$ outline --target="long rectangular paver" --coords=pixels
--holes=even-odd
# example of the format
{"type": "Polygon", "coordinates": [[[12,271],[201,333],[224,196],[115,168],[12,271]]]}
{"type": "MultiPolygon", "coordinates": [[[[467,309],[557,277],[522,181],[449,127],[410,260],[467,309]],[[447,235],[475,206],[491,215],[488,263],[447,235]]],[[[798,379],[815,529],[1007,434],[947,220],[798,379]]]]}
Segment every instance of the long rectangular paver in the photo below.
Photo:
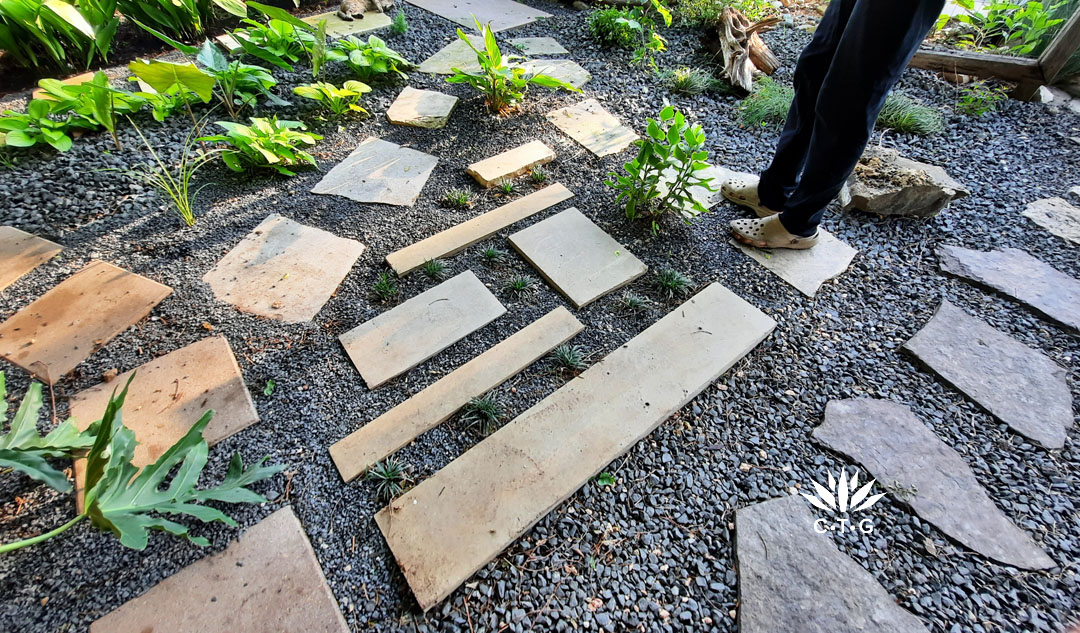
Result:
{"type": "Polygon", "coordinates": [[[438,233],[387,255],[386,260],[398,275],[404,275],[419,268],[427,261],[453,255],[513,224],[573,197],[573,193],[560,183],[552,185],[438,233]]]}
{"type": "Polygon", "coordinates": [[[523,174],[535,167],[552,161],[556,156],[554,151],[541,141],[535,140],[472,164],[467,169],[467,173],[473,177],[478,183],[487,188],[493,187],[506,179],[510,179],[523,174]]]}
{"type": "Polygon", "coordinates": [[[465,271],[343,334],[339,338],[346,351],[371,390],[432,357],[469,334],[486,325],[506,312],[505,308],[498,300],[471,271],[465,271]]]}
{"type": "Polygon", "coordinates": [[[555,347],[565,342],[585,328],[565,307],[558,307],[463,365],[454,371],[330,447],[330,453],[344,481],[348,482],[360,475],[373,465],[406,445],[421,434],[441,424],[474,398],[484,394],[520,372],[555,347]]]}
{"type": "Polygon", "coordinates": [[[765,338],[775,326],[774,320],[718,284],[712,284],[627,343],[380,511],[375,518],[418,601],[425,611],[435,605],[602,469],[633,446],[704,389],[765,338]]]}
{"type": "Polygon", "coordinates": [[[479,20],[482,24],[490,24],[491,29],[496,32],[528,24],[539,18],[552,17],[550,13],[510,0],[407,0],[412,4],[449,20],[467,28],[475,28],[475,20],[479,20]]]}
{"type": "Polygon", "coordinates": [[[0,290],[4,290],[18,279],[53,257],[62,250],[61,246],[50,241],[9,226],[0,226],[0,290]]]}

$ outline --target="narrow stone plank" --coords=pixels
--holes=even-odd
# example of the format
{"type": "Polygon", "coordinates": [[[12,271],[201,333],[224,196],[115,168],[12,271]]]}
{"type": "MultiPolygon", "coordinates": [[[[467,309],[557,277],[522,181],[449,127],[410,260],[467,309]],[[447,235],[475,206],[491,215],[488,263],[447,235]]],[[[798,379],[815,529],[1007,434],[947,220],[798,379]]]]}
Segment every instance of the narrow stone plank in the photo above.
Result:
{"type": "Polygon", "coordinates": [[[406,86],[386,112],[387,120],[393,124],[432,129],[444,128],[451,114],[459,101],[458,97],[435,91],[414,89],[410,86],[406,86]]]}
{"type": "Polygon", "coordinates": [[[432,357],[464,337],[491,322],[506,312],[505,308],[471,271],[466,271],[416,296],[343,334],[339,338],[346,352],[371,390],[432,357]]]}
{"type": "Polygon", "coordinates": [[[443,231],[388,255],[386,261],[398,275],[404,275],[419,268],[428,261],[453,255],[513,224],[574,196],[563,184],[556,183],[443,231]]]}
{"type": "Polygon", "coordinates": [[[562,59],[556,60],[541,59],[539,60],[530,60],[517,64],[531,74],[545,74],[566,82],[577,88],[581,87],[593,78],[589,72],[574,61],[562,59]]]}
{"type": "Polygon", "coordinates": [[[1028,204],[1023,214],[1034,222],[1051,233],[1076,244],[1080,244],[1080,209],[1059,197],[1046,198],[1028,204]]]}
{"type": "Polygon", "coordinates": [[[944,300],[935,315],[904,347],[943,379],[972,399],[1015,431],[1051,450],[1064,447],[1067,430],[1073,426],[1072,396],[1065,378],[1066,371],[1051,359],[1004,334],[944,300]]]}
{"type": "Polygon", "coordinates": [[[741,359],[774,329],[775,321],[715,282],[615,351],[376,514],[376,520],[422,609],[427,610],[439,602],[597,473],[647,435],[741,359]]]}
{"type": "Polygon", "coordinates": [[[541,275],[579,309],[606,294],[631,282],[646,272],[646,265],[575,208],[571,208],[509,236],[510,243],[541,275]]]}
{"type": "Polygon", "coordinates": [[[871,574],[836,548],[829,536],[815,532],[814,517],[801,497],[787,496],[742,508],[736,511],[736,562],[738,574],[739,600],[739,633],[835,633],[839,632],[908,633],[928,633],[918,618],[900,607],[871,574]]]}
{"type": "Polygon", "coordinates": [[[48,384],[53,384],[113,338],[148,315],[155,306],[171,294],[172,288],[101,261],[94,260],[82,269],[0,324],[0,356],[31,373],[48,384]]]}
{"type": "MultiPolygon", "coordinates": [[[[89,71],[61,80],[65,84],[71,86],[77,86],[90,81],[94,78],[95,72],[89,71]]],[[[31,94],[31,99],[53,99],[41,88],[35,88],[31,94]]]]}
{"type": "Polygon", "coordinates": [[[363,203],[379,203],[412,207],[438,161],[436,157],[371,136],[364,141],[344,160],[333,168],[311,191],[317,194],[329,194],[338,195],[363,203]]]}
{"type": "Polygon", "coordinates": [[[552,14],[509,0],[408,0],[409,3],[433,13],[467,28],[475,28],[476,19],[483,24],[490,24],[491,29],[496,32],[525,25],[533,22],[538,18],[550,18],[552,14]]]}
{"type": "MultiPolygon", "coordinates": [[[[455,37],[451,42],[422,62],[417,68],[417,72],[437,74],[454,74],[454,67],[466,72],[475,72],[481,70],[477,57],[477,53],[459,38],[455,37]]],[[[482,37],[476,34],[468,34],[470,41],[475,47],[482,49],[484,45],[482,37]]]]}
{"type": "Polygon", "coordinates": [[[407,445],[417,437],[448,419],[475,397],[481,396],[522,371],[555,347],[565,342],[585,328],[565,307],[558,307],[476,357],[441,379],[330,447],[330,454],[344,481],[348,482],[362,474],[374,464],[407,445]]]}
{"type": "Polygon", "coordinates": [[[810,249],[802,250],[780,249],[761,249],[744,244],[735,240],[729,241],[741,251],[794,287],[806,296],[812,298],[824,283],[845,272],[858,251],[823,229],[819,229],[820,236],[818,244],[810,249]]]}
{"type": "Polygon", "coordinates": [[[201,559],[162,581],[148,591],[91,624],[89,633],[221,633],[264,633],[272,631],[289,631],[309,633],[349,633],[350,629],[341,614],[305,532],[289,505],[278,510],[242,534],[222,552],[201,559]]]}
{"type": "Polygon", "coordinates": [[[317,26],[320,21],[326,20],[327,24],[326,31],[327,36],[331,38],[340,38],[350,35],[355,35],[388,27],[392,22],[391,18],[382,12],[375,11],[364,13],[362,18],[357,18],[352,21],[343,20],[337,16],[336,11],[332,11],[301,18],[306,23],[317,26]]]}
{"type": "Polygon", "coordinates": [[[524,55],[544,56],[551,55],[565,55],[570,52],[555,39],[551,37],[524,37],[510,39],[510,44],[524,55]]]}
{"type": "Polygon", "coordinates": [[[535,140],[530,142],[470,165],[467,169],[467,173],[473,177],[479,184],[486,188],[490,188],[507,179],[511,179],[527,172],[539,165],[545,164],[553,160],[556,156],[554,151],[541,141],[535,140]]]}
{"type": "Polygon", "coordinates": [[[4,290],[17,280],[56,255],[62,250],[61,246],[55,243],[9,226],[0,226],[0,291],[4,290]]]}
{"type": "Polygon", "coordinates": [[[203,277],[219,300],[232,304],[242,311],[290,323],[311,321],[329,299],[365,249],[359,241],[338,237],[326,231],[301,224],[276,214],[271,214],[209,271],[203,277]]]}
{"type": "Polygon", "coordinates": [[[623,151],[639,138],[637,134],[625,126],[595,99],[589,99],[575,105],[555,110],[547,114],[546,118],[561,130],[598,157],[602,157],[623,151]]]}

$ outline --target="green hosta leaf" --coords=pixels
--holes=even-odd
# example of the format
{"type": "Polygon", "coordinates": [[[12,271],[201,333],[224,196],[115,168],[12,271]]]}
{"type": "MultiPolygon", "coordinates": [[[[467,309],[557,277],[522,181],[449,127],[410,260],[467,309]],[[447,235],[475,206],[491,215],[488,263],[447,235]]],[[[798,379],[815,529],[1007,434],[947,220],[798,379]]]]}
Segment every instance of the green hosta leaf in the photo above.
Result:
{"type": "Polygon", "coordinates": [[[212,71],[221,72],[225,71],[229,68],[229,63],[223,52],[215,45],[210,40],[206,40],[201,49],[197,50],[197,60],[212,71]]]}
{"type": "MultiPolygon", "coordinates": [[[[244,0],[213,0],[214,4],[232,15],[243,18],[247,16],[246,6],[244,0]]],[[[255,6],[257,3],[248,2],[247,5],[251,6],[255,6]]]]}

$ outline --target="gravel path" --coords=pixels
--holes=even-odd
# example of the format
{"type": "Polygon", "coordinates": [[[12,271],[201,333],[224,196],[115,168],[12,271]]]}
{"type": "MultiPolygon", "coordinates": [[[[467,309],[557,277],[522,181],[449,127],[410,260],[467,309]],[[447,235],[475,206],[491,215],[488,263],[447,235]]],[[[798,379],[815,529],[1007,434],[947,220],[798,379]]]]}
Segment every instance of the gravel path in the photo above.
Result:
{"type": "MultiPolygon", "coordinates": [[[[1068,367],[1074,395],[1078,394],[1079,340],[1014,303],[939,274],[933,248],[939,243],[1022,248],[1073,277],[1080,277],[1078,251],[1019,216],[1026,202],[1080,185],[1079,118],[1044,105],[1009,102],[999,114],[973,120],[954,113],[955,88],[923,72],[909,72],[901,90],[945,110],[948,130],[932,139],[882,133],[873,139],[912,158],[942,164],[973,193],[930,221],[829,214],[824,226],[861,252],[848,272],[809,301],[728,244],[725,224],[742,213],[725,203],[689,227],[672,220],[655,239],[644,224],[628,225],[602,181],[626,156],[596,159],[542,119],[545,112],[579,101],[579,96],[536,90],[519,116],[494,120],[464,86],[449,86],[439,77],[412,76],[410,84],[466,97],[443,131],[389,127],[380,116],[400,88],[380,86],[364,106],[376,115],[359,123],[319,125],[318,167],[289,180],[265,175],[239,177],[217,166],[198,203],[198,225],[186,229],[154,196],[112,169],[147,159],[130,127],[121,133],[127,150],[117,153],[105,134],[80,138],[66,155],[31,152],[13,169],[0,169],[0,221],[60,241],[67,250],[0,295],[3,319],[96,257],[171,285],[175,291],[147,320],[116,338],[56,387],[56,402],[96,383],[109,368],[125,370],[206,336],[205,322],[230,339],[262,421],[212,450],[208,476],[221,477],[234,450],[251,460],[266,453],[290,469],[261,487],[273,503],[233,509],[241,526],[251,525],[288,501],[302,520],[342,610],[354,630],[735,630],[734,509],[779,496],[850,464],[809,441],[829,399],[871,396],[903,402],[962,454],[997,504],[1062,566],[1048,573],[1017,573],[951,544],[941,533],[887,500],[871,510],[878,529],[870,536],[836,537],[837,543],[934,632],[1058,631],[1080,608],[1077,572],[1080,458],[1071,439],[1054,454],[1029,444],[899,353],[899,346],[927,321],[943,297],[1068,367]],[[570,201],[655,270],[670,266],[690,275],[698,287],[717,280],[777,320],[776,332],[724,377],[609,468],[618,483],[606,489],[589,483],[439,607],[422,616],[371,517],[380,508],[368,483],[342,484],[326,450],[330,444],[564,301],[549,287],[523,302],[501,292],[507,278],[534,272],[517,256],[494,268],[482,262],[478,251],[491,244],[509,250],[503,234],[449,260],[451,274],[470,269],[500,294],[508,314],[388,385],[368,392],[335,337],[386,309],[369,295],[387,253],[506,201],[486,191],[471,212],[445,210],[436,201],[446,188],[472,186],[465,165],[536,137],[560,154],[548,170],[578,195],[570,201]],[[370,248],[312,324],[286,325],[255,318],[216,301],[200,277],[271,211],[361,242],[370,248]],[[415,208],[384,207],[307,193],[323,174],[370,134],[434,154],[441,160],[415,208]],[[268,378],[278,383],[273,396],[261,395],[268,378]]],[[[0,558],[0,630],[28,633],[82,631],[97,618],[209,552],[158,534],[141,553],[81,526],[50,542],[0,558]]],[[[555,19],[511,31],[510,36],[554,35],[595,78],[584,91],[638,130],[669,99],[706,127],[713,162],[746,171],[764,168],[778,131],[741,129],[731,96],[671,96],[621,53],[598,49],[587,35],[584,15],[548,2],[529,2],[556,14],[555,19]]],[[[27,537],[66,521],[73,501],[11,474],[0,477],[0,543],[27,537]]],[[[670,310],[650,285],[649,274],[630,286],[657,304],[640,318],[619,313],[616,293],[574,313],[587,327],[577,339],[598,360],[670,310]]],[[[416,480],[424,479],[481,439],[473,432],[452,421],[400,452],[416,480]]],[[[453,38],[453,25],[405,4],[412,29],[389,44],[418,63],[453,38]]],[[[564,382],[545,359],[498,390],[513,414],[520,413],[564,382]]],[[[784,80],[809,35],[795,28],[779,28],[765,37],[784,63],[784,80]]],[[[697,33],[673,28],[662,66],[699,62],[697,33]]],[[[160,125],[145,117],[139,123],[158,146],[180,142],[187,130],[182,116],[160,125]]],[[[434,284],[417,272],[401,282],[402,298],[413,296],[434,284]]],[[[198,526],[220,550],[236,531],[198,526]]],[[[9,391],[22,395],[28,382],[23,372],[8,368],[9,391]]],[[[309,78],[277,73],[289,86],[309,78]]]]}

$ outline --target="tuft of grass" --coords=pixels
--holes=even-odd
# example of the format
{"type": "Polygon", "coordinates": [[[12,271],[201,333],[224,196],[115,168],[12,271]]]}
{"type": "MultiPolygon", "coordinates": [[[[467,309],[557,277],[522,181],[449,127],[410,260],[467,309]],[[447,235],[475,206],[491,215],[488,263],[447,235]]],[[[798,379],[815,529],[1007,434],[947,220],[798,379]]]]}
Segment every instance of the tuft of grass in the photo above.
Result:
{"type": "Polygon", "coordinates": [[[538,185],[543,184],[549,180],[549,173],[542,166],[538,166],[533,168],[530,174],[530,178],[533,183],[538,185]]]}
{"type": "Polygon", "coordinates": [[[376,496],[379,501],[388,502],[403,492],[403,485],[406,480],[405,468],[398,460],[389,456],[386,460],[377,463],[368,470],[366,477],[368,481],[375,482],[376,496]]]}
{"type": "Polygon", "coordinates": [[[921,104],[904,95],[897,93],[889,94],[877,120],[877,125],[895,130],[899,132],[923,135],[932,135],[944,131],[944,123],[942,114],[935,108],[921,104]]]}
{"type": "Polygon", "coordinates": [[[725,86],[723,82],[713,76],[711,72],[703,68],[689,67],[683,67],[675,69],[669,69],[659,74],[659,78],[662,84],[676,94],[689,95],[701,94],[725,86]]]}
{"type": "Polygon", "coordinates": [[[443,260],[437,259],[425,261],[422,267],[424,274],[431,279],[436,281],[440,281],[446,278],[448,274],[447,265],[443,260]]]}
{"type": "Polygon", "coordinates": [[[490,264],[496,264],[504,262],[508,258],[508,253],[505,251],[492,246],[489,246],[482,251],[481,255],[486,262],[490,264]]]}
{"type": "Polygon", "coordinates": [[[497,430],[499,424],[506,416],[506,407],[491,393],[482,396],[472,398],[463,409],[462,419],[470,427],[476,426],[481,434],[487,436],[497,430]]]}
{"type": "Polygon", "coordinates": [[[513,180],[507,179],[502,179],[496,186],[499,191],[506,195],[510,195],[514,193],[516,189],[516,186],[513,180]]]}
{"type": "Polygon", "coordinates": [[[390,26],[390,31],[392,35],[397,36],[404,35],[409,29],[409,24],[403,11],[399,10],[395,15],[390,26]]]}
{"type": "Polygon", "coordinates": [[[442,205],[446,207],[458,209],[466,209],[472,207],[474,203],[474,195],[469,189],[452,188],[443,193],[441,200],[442,205]]]}
{"type": "Polygon", "coordinates": [[[618,305],[621,310],[626,312],[637,313],[645,312],[653,303],[647,298],[626,290],[618,300],[618,305]]]}
{"type": "Polygon", "coordinates": [[[751,127],[756,127],[769,124],[782,125],[786,119],[788,111],[794,98],[794,89],[790,86],[778,83],[769,77],[763,77],[757,81],[753,92],[743,100],[739,107],[739,115],[744,126],[751,127]]]}
{"type": "Polygon", "coordinates": [[[672,268],[665,268],[657,273],[653,280],[653,282],[663,296],[668,300],[672,300],[680,297],[689,295],[693,289],[693,283],[690,278],[678,271],[672,268]]]}
{"type": "Polygon", "coordinates": [[[507,292],[519,299],[532,294],[536,291],[539,281],[535,278],[528,275],[518,275],[511,278],[506,286],[507,292]]]}
{"type": "Polygon", "coordinates": [[[577,345],[568,344],[564,344],[556,347],[549,355],[559,369],[577,372],[582,371],[587,367],[585,360],[585,354],[583,348],[577,345]]]}
{"type": "Polygon", "coordinates": [[[384,302],[389,302],[398,296],[399,292],[399,288],[396,280],[393,275],[386,272],[381,272],[376,282],[373,287],[373,294],[379,299],[384,302]]]}

